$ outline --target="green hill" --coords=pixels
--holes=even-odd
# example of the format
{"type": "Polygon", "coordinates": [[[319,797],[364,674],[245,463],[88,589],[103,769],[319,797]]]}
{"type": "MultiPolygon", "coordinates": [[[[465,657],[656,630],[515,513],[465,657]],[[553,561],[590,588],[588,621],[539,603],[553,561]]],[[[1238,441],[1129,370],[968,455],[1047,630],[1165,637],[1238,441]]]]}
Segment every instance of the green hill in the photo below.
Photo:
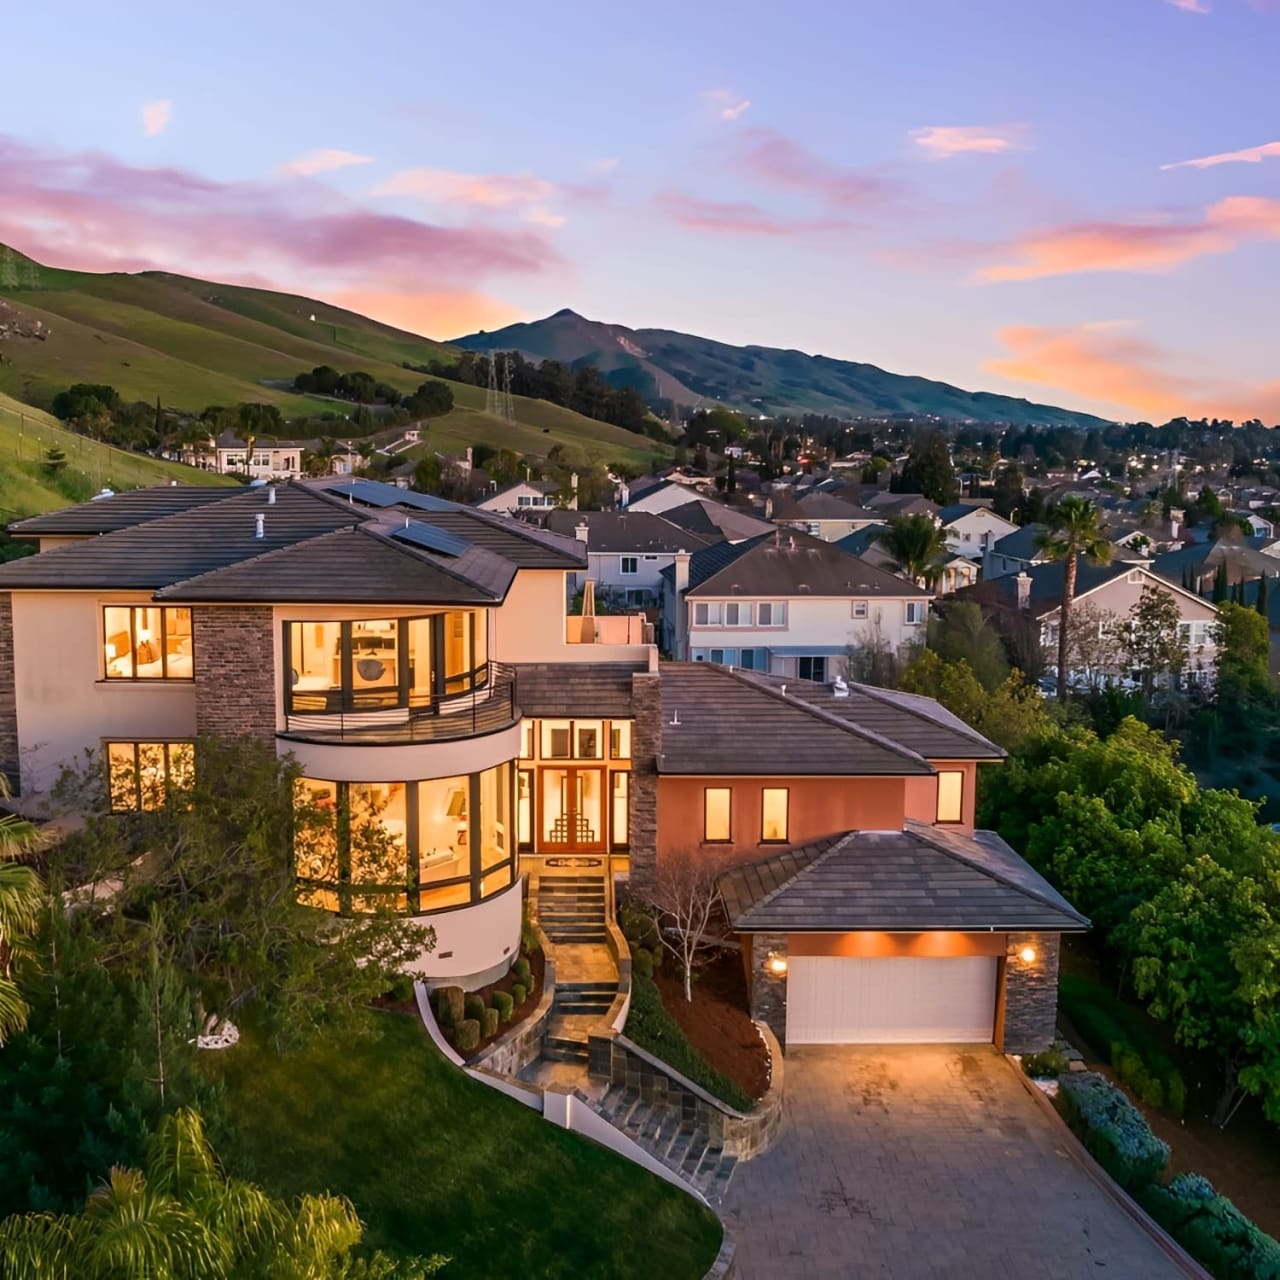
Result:
{"type": "Polygon", "coordinates": [[[49,415],[0,393],[0,526],[20,517],[57,509],[89,498],[104,487],[119,490],[179,481],[187,484],[234,485],[236,480],[109,447],[66,429],[49,415]],[[66,464],[55,472],[49,468],[48,450],[58,448],[65,454],[66,464]]]}
{"type": "Polygon", "coordinates": [[[768,415],[829,414],[847,418],[904,415],[966,421],[1088,427],[1105,425],[1103,418],[994,393],[968,391],[928,378],[895,374],[872,365],[762,346],[737,347],[692,335],[657,329],[634,329],[589,320],[567,309],[541,320],[461,337],[454,344],[473,351],[514,350],[535,359],[554,359],[571,366],[592,364],[615,386],[633,386],[647,397],[666,396],[688,405],[710,400],[747,413],[768,415]]]}
{"type": "MultiPolygon", "coordinates": [[[[317,300],[157,272],[97,274],[47,267],[0,245],[0,393],[46,409],[56,393],[76,381],[113,385],[126,401],[160,399],[165,406],[195,412],[211,404],[274,403],[290,419],[352,410],[350,403],[292,392],[294,375],[325,363],[346,373],[360,369],[404,392],[414,389],[424,378],[403,363],[424,364],[451,352],[446,346],[317,300]]],[[[583,460],[646,463],[661,448],[637,435],[541,401],[516,397],[514,425],[484,413],[485,389],[452,382],[455,412],[431,422],[427,437],[437,449],[450,451],[483,443],[544,457],[556,443],[583,460]]]]}

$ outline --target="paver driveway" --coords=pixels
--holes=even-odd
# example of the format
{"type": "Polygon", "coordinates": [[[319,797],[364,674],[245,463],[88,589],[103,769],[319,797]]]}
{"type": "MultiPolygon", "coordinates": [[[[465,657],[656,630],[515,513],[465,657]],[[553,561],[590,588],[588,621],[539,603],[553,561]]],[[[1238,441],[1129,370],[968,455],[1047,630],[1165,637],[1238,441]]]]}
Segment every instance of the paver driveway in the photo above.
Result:
{"type": "Polygon", "coordinates": [[[738,1246],[739,1275],[745,1280],[797,1277],[887,1278],[999,1277],[1003,1280],[1057,1280],[1106,1276],[1114,1280],[1158,1280],[1183,1274],[1063,1150],[1057,1133],[996,1050],[978,1046],[836,1046],[793,1048],[786,1057],[784,1133],[771,1151],[737,1167],[722,1210],[738,1246]]]}

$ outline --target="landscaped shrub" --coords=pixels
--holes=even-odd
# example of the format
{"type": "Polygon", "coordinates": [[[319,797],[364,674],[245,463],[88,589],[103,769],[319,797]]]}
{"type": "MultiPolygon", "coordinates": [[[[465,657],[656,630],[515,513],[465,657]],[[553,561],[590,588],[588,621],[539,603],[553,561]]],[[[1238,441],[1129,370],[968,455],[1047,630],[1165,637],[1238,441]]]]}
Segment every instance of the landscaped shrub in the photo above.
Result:
{"type": "Polygon", "coordinates": [[[487,1007],[482,1010],[481,1020],[481,1037],[487,1039],[496,1035],[499,1025],[499,1013],[496,1007],[487,1007]]]}
{"type": "Polygon", "coordinates": [[[1138,1191],[1138,1197],[1144,1208],[1219,1280],[1280,1280],[1280,1243],[1259,1229],[1225,1197],[1216,1194],[1211,1183],[1199,1175],[1186,1174],[1176,1177],[1166,1186],[1152,1186],[1138,1191]]]}
{"type": "Polygon", "coordinates": [[[749,1111],[756,1104],[741,1087],[712,1068],[691,1045],[678,1025],[663,1006],[657,988],[651,979],[638,976],[633,972],[632,998],[624,1033],[636,1044],[663,1061],[679,1073],[738,1110],[749,1111]]]}
{"type": "Polygon", "coordinates": [[[533,987],[531,968],[529,961],[522,956],[512,965],[512,970],[517,980],[530,991],[533,987]]]}
{"type": "Polygon", "coordinates": [[[1097,1055],[1107,1058],[1121,1080],[1147,1105],[1164,1108],[1176,1117],[1183,1115],[1186,1098],[1185,1083],[1173,1061],[1151,1034],[1138,1012],[1100,985],[1075,975],[1063,975],[1060,981],[1060,1007],[1097,1055]]]}
{"type": "Polygon", "coordinates": [[[460,1053],[466,1053],[474,1051],[478,1046],[480,1038],[480,1024],[478,1020],[468,1018],[459,1022],[456,1028],[456,1039],[455,1046],[460,1053]]]}
{"type": "Polygon", "coordinates": [[[436,990],[437,1010],[437,1018],[442,1026],[455,1026],[462,1021],[465,1015],[465,994],[460,986],[443,986],[436,990]]]}
{"type": "Polygon", "coordinates": [[[498,1013],[501,1023],[508,1023],[512,1017],[514,1001],[511,993],[497,991],[492,994],[493,1006],[498,1013]]]}
{"type": "Polygon", "coordinates": [[[1056,1078],[1069,1070],[1069,1061],[1064,1053],[1056,1045],[1041,1053],[1025,1055],[1021,1058],[1021,1066],[1027,1076],[1034,1078],[1056,1078]]]}
{"type": "Polygon", "coordinates": [[[1142,1115],[1121,1090],[1097,1073],[1087,1072],[1062,1076],[1057,1099],[1059,1108],[1086,1148],[1121,1186],[1132,1189],[1155,1181],[1166,1166],[1170,1153],[1169,1146],[1153,1134],[1142,1115]]]}
{"type": "Polygon", "coordinates": [[[401,974],[394,979],[386,994],[389,999],[398,1003],[408,1002],[414,1000],[414,980],[410,975],[401,974]]]}
{"type": "Polygon", "coordinates": [[[528,993],[524,985],[520,983],[514,983],[511,989],[511,996],[515,1005],[523,1004],[527,997],[528,993]]]}
{"type": "Polygon", "coordinates": [[[483,998],[478,994],[469,994],[465,997],[464,1008],[466,1018],[481,1021],[485,1007],[483,998]]]}
{"type": "Polygon", "coordinates": [[[625,937],[634,950],[638,947],[653,950],[661,947],[661,940],[657,922],[650,909],[634,900],[628,900],[622,904],[619,910],[619,922],[625,937]]]}
{"type": "Polygon", "coordinates": [[[632,951],[633,973],[646,978],[652,978],[654,970],[654,957],[652,952],[642,948],[638,948],[632,951]]]}

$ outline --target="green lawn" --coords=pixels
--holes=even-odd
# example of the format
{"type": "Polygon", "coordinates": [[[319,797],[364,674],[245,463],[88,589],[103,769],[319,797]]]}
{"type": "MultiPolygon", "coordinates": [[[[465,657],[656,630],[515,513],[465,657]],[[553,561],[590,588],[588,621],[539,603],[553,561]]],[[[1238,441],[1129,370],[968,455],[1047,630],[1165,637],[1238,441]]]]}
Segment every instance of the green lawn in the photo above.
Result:
{"type": "Polygon", "coordinates": [[[685,1194],[593,1143],[553,1127],[529,1110],[463,1075],[438,1054],[418,1022],[382,1013],[367,1038],[320,1044],[281,1057],[248,1042],[227,1053],[223,1067],[234,1136],[220,1145],[235,1166],[279,1195],[325,1190],[348,1195],[367,1225],[366,1242],[394,1253],[451,1255],[446,1280],[506,1277],[694,1280],[705,1273],[720,1246],[721,1228],[714,1215],[685,1194]]]}

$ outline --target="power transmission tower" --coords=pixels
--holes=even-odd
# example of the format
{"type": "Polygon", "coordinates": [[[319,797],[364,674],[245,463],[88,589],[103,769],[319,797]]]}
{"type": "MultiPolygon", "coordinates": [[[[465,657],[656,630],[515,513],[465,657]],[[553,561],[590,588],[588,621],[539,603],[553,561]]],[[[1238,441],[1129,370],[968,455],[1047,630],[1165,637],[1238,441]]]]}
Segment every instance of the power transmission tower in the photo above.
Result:
{"type": "Polygon", "coordinates": [[[499,397],[497,379],[495,354],[491,349],[489,353],[488,378],[485,413],[495,416],[501,416],[499,410],[499,397]]]}
{"type": "Polygon", "coordinates": [[[503,367],[503,382],[500,407],[502,417],[509,423],[514,423],[515,419],[513,402],[511,390],[511,364],[510,353],[505,353],[503,367]]]}

